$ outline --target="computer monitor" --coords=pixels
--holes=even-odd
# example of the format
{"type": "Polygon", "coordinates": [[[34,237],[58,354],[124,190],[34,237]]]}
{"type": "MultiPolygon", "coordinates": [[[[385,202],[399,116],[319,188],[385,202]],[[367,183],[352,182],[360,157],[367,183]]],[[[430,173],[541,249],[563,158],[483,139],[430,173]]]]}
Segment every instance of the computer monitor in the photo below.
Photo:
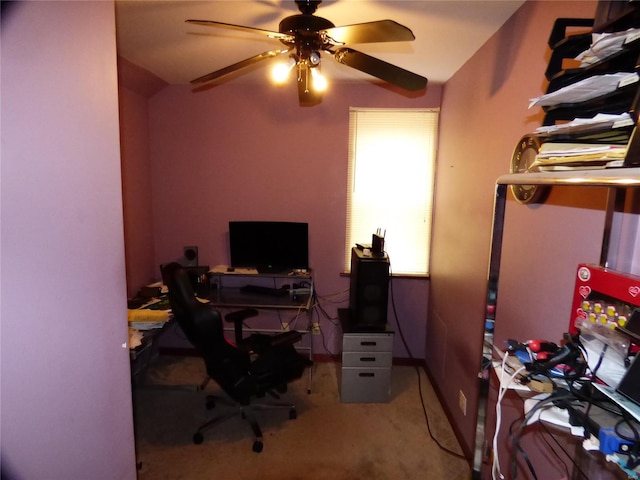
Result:
{"type": "Polygon", "coordinates": [[[261,273],[282,273],[297,270],[309,270],[308,239],[308,223],[296,222],[261,221],[229,221],[229,235],[230,257],[231,266],[235,268],[255,268],[261,273]]]}

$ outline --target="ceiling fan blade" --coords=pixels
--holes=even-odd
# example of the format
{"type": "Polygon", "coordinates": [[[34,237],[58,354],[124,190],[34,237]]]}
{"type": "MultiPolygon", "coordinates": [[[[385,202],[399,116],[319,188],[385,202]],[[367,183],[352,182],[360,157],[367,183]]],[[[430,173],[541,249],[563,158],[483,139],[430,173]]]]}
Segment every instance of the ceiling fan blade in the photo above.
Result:
{"type": "Polygon", "coordinates": [[[219,78],[225,75],[232,73],[241,69],[252,65],[263,60],[288,52],[290,50],[274,50],[262,53],[246,59],[195,79],[190,82],[193,84],[198,84],[208,82],[219,78]]]}
{"type": "Polygon", "coordinates": [[[185,21],[186,23],[224,28],[263,35],[275,39],[287,41],[293,41],[294,37],[290,35],[272,31],[250,27],[214,21],[189,19],[185,21]]]}
{"type": "Polygon", "coordinates": [[[410,29],[392,20],[383,20],[370,22],[329,28],[320,32],[325,34],[336,44],[367,43],[389,42],[400,41],[414,41],[415,37],[410,29]]]}
{"type": "Polygon", "coordinates": [[[381,60],[350,48],[339,48],[335,53],[334,57],[338,62],[366,73],[410,91],[420,90],[426,87],[427,83],[426,78],[381,60]]]}

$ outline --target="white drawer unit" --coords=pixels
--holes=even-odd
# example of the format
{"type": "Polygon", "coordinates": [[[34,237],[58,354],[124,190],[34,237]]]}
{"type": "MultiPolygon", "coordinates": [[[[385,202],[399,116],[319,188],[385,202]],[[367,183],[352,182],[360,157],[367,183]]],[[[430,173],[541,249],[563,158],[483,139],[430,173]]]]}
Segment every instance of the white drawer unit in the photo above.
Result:
{"type": "Polygon", "coordinates": [[[384,332],[369,333],[351,332],[343,332],[343,346],[340,384],[341,399],[342,403],[384,403],[389,402],[390,396],[393,338],[393,332],[388,330],[384,332]]]}

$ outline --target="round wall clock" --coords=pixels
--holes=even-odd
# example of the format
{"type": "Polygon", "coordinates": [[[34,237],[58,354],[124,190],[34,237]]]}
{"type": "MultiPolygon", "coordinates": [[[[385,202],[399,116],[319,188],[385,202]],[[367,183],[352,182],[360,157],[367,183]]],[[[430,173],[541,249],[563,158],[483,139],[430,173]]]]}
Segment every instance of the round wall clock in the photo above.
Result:
{"type": "MultiPolygon", "coordinates": [[[[532,169],[531,167],[535,160],[540,148],[541,143],[538,137],[531,135],[525,135],[520,140],[516,146],[511,160],[510,173],[519,173],[526,174],[537,170],[537,168],[532,169]]],[[[533,203],[541,200],[548,187],[537,185],[511,185],[511,190],[515,198],[519,203],[524,204],[533,203]]]]}

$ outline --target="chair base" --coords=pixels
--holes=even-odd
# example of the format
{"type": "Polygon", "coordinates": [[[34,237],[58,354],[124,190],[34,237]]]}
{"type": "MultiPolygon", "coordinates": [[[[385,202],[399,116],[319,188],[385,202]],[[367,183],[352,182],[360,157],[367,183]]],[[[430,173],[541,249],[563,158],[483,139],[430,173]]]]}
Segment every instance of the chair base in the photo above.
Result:
{"type": "MultiPolygon", "coordinates": [[[[263,437],[262,432],[255,416],[255,410],[280,409],[287,409],[289,412],[289,419],[293,420],[297,418],[297,412],[295,404],[278,402],[276,403],[258,403],[247,405],[240,405],[233,402],[234,410],[217,416],[200,426],[194,434],[193,439],[194,444],[201,444],[204,440],[204,432],[211,428],[232,418],[238,416],[247,421],[253,432],[254,436],[254,440],[252,448],[253,452],[260,453],[263,449],[263,437]]],[[[206,401],[206,405],[207,409],[215,408],[217,397],[208,394],[206,401]]]]}

